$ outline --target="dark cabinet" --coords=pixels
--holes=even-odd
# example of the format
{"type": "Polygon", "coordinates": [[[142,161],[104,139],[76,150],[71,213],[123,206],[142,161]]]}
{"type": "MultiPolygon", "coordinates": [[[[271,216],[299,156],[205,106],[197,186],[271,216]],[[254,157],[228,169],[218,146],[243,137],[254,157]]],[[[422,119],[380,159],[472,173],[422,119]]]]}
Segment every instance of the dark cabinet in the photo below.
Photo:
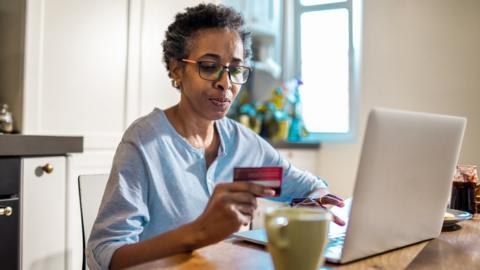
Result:
{"type": "Polygon", "coordinates": [[[19,202],[20,186],[20,169],[21,163],[20,158],[0,158],[0,256],[1,268],[7,270],[15,270],[20,269],[19,265],[20,263],[20,227],[20,206],[19,202]]]}
{"type": "Polygon", "coordinates": [[[20,258],[19,253],[20,249],[19,244],[19,198],[10,198],[8,199],[0,199],[0,254],[1,268],[7,270],[14,270],[19,269],[19,262],[20,258]]]}

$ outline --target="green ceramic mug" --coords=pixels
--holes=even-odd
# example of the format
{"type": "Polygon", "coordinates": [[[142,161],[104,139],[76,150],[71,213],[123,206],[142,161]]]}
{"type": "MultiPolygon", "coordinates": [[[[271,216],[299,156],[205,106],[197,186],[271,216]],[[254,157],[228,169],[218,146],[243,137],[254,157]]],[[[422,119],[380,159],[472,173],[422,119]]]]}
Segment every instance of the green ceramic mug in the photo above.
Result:
{"type": "Polygon", "coordinates": [[[265,216],[265,224],[268,240],[267,248],[271,255],[276,270],[311,270],[316,269],[323,264],[324,260],[323,252],[328,239],[328,227],[332,217],[330,213],[324,209],[320,208],[277,208],[275,209],[267,209],[265,216]]]}

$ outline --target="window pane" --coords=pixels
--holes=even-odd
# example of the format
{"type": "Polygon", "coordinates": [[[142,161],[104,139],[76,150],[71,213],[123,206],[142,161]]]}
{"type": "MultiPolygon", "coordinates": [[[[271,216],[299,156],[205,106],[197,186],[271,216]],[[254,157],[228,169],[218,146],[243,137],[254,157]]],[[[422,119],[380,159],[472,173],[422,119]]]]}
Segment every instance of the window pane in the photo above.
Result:
{"type": "Polygon", "coordinates": [[[344,2],[347,0],[302,0],[300,1],[301,5],[307,6],[323,4],[328,4],[333,3],[344,2]]]}
{"type": "Polygon", "coordinates": [[[300,90],[303,106],[303,115],[306,126],[310,132],[343,133],[349,131],[349,46],[348,9],[329,10],[308,12],[301,14],[301,71],[304,84],[300,90]]]}

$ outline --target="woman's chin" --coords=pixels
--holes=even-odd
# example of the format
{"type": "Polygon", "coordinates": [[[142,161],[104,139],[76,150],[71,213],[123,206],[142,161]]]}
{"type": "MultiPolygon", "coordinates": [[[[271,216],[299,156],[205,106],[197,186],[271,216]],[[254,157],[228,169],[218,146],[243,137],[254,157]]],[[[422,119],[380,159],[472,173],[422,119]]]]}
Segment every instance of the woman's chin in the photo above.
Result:
{"type": "Polygon", "coordinates": [[[215,112],[210,119],[214,120],[218,120],[223,118],[227,115],[228,109],[227,111],[221,112],[215,112]]]}
{"type": "Polygon", "coordinates": [[[222,118],[226,116],[230,108],[230,105],[226,106],[222,106],[222,107],[215,106],[213,107],[209,114],[210,115],[212,120],[217,120],[222,118]]]}

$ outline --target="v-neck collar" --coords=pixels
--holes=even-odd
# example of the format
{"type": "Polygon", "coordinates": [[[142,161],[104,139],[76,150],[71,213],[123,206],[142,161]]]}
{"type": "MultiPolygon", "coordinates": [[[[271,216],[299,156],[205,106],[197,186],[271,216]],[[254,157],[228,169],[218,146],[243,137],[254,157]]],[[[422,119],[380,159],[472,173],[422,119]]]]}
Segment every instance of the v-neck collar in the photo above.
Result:
{"type": "MultiPolygon", "coordinates": [[[[156,108],[159,112],[165,123],[166,122],[167,123],[167,127],[176,139],[186,146],[186,147],[195,152],[204,155],[205,153],[205,148],[196,148],[187,141],[187,139],[180,135],[168,118],[163,110],[156,108]]],[[[226,151],[224,139],[225,137],[225,131],[221,122],[221,120],[215,120],[214,123],[214,127],[216,130],[219,136],[220,143],[219,144],[218,152],[218,156],[222,156],[226,155],[226,151]]]]}

